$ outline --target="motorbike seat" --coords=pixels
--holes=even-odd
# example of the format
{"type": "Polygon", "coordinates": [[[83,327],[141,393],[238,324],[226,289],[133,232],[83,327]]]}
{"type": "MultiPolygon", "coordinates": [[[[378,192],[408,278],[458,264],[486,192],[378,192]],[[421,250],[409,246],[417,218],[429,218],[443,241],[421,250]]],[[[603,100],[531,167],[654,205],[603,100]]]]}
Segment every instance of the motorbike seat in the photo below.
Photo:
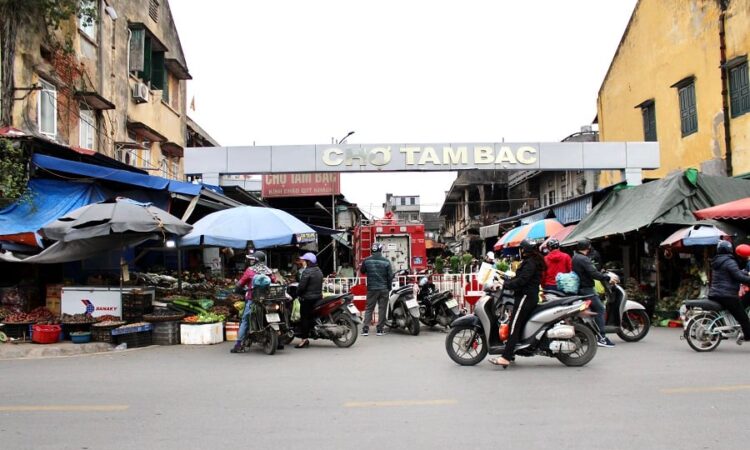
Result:
{"type": "Polygon", "coordinates": [[[695,308],[700,308],[705,310],[716,311],[721,311],[725,309],[722,305],[714,301],[706,299],[696,299],[694,300],[685,300],[684,304],[688,309],[695,308]]]}
{"type": "Polygon", "coordinates": [[[534,309],[533,314],[534,314],[559,306],[565,306],[571,304],[576,301],[584,299],[584,296],[569,296],[553,300],[540,304],[534,309]]]}
{"type": "Polygon", "coordinates": [[[541,291],[545,294],[549,294],[553,295],[557,297],[568,297],[571,295],[564,292],[558,290],[548,289],[544,289],[541,291]]]}

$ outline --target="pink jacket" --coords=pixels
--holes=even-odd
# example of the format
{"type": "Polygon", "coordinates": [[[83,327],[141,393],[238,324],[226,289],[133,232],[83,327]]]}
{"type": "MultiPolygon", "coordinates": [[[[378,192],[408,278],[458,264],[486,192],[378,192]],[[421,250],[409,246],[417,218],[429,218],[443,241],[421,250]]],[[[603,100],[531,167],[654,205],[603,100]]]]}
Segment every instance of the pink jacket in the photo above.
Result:
{"type": "MultiPolygon", "coordinates": [[[[246,290],[245,297],[246,300],[252,300],[252,281],[256,274],[256,272],[253,267],[248,267],[245,271],[240,279],[237,283],[237,287],[247,287],[248,289],[246,290]]],[[[275,277],[272,273],[270,276],[271,282],[275,283],[276,281],[275,277]]]]}

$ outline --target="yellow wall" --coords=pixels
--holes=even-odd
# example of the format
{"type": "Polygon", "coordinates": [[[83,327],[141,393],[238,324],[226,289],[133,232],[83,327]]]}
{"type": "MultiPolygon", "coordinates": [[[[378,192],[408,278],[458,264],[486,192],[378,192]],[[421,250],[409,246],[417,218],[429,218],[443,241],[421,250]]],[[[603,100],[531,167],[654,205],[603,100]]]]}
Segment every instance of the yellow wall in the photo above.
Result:
{"type": "MultiPolygon", "coordinates": [[[[672,172],[691,167],[704,169],[720,164],[725,155],[719,39],[719,8],[716,1],[708,0],[640,0],[599,93],[598,104],[600,135],[602,141],[644,141],[642,111],[634,107],[649,99],[655,99],[657,135],[661,150],[661,169],[645,172],[644,177],[662,177],[672,172]],[[681,137],[678,90],[669,86],[689,76],[694,76],[698,121],[698,132],[685,137],[681,137]]],[[[750,3],[732,2],[733,7],[728,16],[728,58],[747,53],[750,48],[750,3]]],[[[750,171],[750,157],[747,153],[750,114],[732,120],[734,174],[750,171]]],[[[608,185],[621,180],[618,173],[606,172],[601,175],[601,184],[608,185]]]]}

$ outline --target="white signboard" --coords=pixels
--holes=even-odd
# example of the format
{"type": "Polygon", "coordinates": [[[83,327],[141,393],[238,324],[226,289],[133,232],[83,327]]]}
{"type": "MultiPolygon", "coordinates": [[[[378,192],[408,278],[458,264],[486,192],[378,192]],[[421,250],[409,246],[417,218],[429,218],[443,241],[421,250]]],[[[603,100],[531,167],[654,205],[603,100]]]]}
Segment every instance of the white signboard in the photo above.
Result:
{"type": "Polygon", "coordinates": [[[80,314],[84,313],[89,314],[95,317],[106,315],[112,315],[122,317],[121,296],[119,288],[98,288],[76,287],[63,287],[61,298],[61,310],[63,314],[80,314]]]}

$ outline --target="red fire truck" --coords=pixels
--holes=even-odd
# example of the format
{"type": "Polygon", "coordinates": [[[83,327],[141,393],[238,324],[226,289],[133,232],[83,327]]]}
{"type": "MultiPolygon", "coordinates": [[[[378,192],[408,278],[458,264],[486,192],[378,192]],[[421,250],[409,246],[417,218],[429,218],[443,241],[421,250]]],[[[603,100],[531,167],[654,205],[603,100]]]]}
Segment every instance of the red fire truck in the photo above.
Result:
{"type": "Polygon", "coordinates": [[[383,256],[392,262],[394,272],[405,269],[413,272],[427,268],[424,224],[400,222],[394,219],[390,211],[385,218],[370,223],[357,225],[354,230],[353,240],[355,255],[355,264],[358,269],[363,260],[371,255],[371,247],[377,241],[383,245],[383,256]]]}

